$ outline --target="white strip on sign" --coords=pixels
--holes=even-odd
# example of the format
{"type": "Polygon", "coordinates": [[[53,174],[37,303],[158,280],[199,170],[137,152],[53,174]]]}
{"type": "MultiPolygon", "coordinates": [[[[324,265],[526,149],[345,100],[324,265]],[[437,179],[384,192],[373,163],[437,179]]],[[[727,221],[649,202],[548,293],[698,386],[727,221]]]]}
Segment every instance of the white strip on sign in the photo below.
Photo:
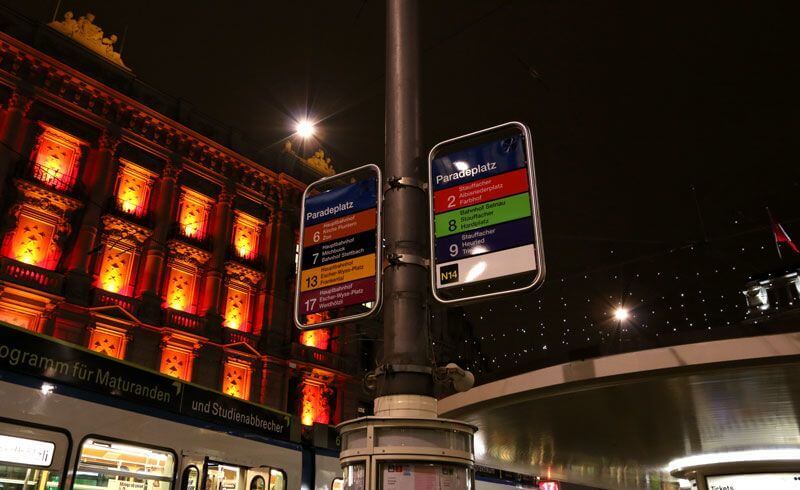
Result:
{"type": "Polygon", "coordinates": [[[442,264],[437,264],[437,287],[442,288],[466,284],[536,269],[536,253],[533,244],[527,245],[489,254],[476,256],[442,264]]]}

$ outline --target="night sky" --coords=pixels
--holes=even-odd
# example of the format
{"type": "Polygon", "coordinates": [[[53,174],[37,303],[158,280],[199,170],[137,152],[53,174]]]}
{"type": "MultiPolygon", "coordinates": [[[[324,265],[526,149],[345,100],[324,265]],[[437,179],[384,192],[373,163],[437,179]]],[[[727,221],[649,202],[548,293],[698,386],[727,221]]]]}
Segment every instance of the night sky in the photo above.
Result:
{"type": "MultiPolygon", "coordinates": [[[[426,150],[440,140],[513,119],[532,126],[548,277],[542,291],[458,310],[475,341],[466,361],[480,374],[509,372],[571,350],[683,332],[722,329],[744,317],[742,288],[747,279],[800,264],[788,248],[778,260],[765,209],[766,205],[800,244],[798,137],[797,11],[787,2],[774,2],[496,1],[422,1],[422,38],[423,127],[426,150]],[[619,302],[633,308],[634,322],[622,332],[607,316],[619,302]]],[[[293,119],[307,115],[320,120],[321,142],[338,170],[383,161],[384,123],[384,3],[377,0],[272,2],[62,0],[59,16],[72,9],[78,17],[91,10],[106,33],[126,33],[123,59],[141,79],[170,94],[187,99],[201,111],[241,129],[263,147],[263,161],[276,158],[282,139],[292,134],[293,119]]],[[[4,4],[40,21],[50,20],[57,0],[0,0],[4,4]]]]}

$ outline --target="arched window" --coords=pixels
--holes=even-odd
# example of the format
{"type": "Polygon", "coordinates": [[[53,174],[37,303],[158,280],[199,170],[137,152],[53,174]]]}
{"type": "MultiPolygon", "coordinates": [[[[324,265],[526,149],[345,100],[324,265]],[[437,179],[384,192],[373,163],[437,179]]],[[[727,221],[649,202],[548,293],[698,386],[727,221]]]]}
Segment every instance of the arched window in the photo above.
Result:
{"type": "Polygon", "coordinates": [[[188,465],[184,470],[182,475],[181,486],[181,490],[197,490],[199,482],[199,478],[200,474],[199,469],[193,465],[188,465]]]}
{"type": "Polygon", "coordinates": [[[250,485],[250,490],[265,490],[266,488],[266,484],[265,479],[261,476],[256,476],[251,480],[250,485]]]}

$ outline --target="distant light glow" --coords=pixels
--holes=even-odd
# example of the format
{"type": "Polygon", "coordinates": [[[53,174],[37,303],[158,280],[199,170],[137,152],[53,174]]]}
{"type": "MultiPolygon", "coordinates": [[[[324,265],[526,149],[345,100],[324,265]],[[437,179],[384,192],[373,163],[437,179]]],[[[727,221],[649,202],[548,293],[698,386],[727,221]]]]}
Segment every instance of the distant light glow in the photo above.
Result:
{"type": "Polygon", "coordinates": [[[489,250],[485,247],[480,245],[475,247],[471,250],[471,255],[477,255],[488,252],[489,250]]]}
{"type": "Polygon", "coordinates": [[[800,461],[800,448],[783,448],[779,449],[764,449],[729,452],[713,453],[694,455],[676,459],[670,462],[666,468],[670,472],[680,470],[684,468],[691,468],[713,464],[768,461],[800,461]]]}
{"type": "Polygon", "coordinates": [[[629,310],[623,307],[619,307],[615,309],[614,314],[614,319],[621,322],[622,321],[626,321],[629,317],[630,315],[629,310]]]}
{"type": "Polygon", "coordinates": [[[481,437],[476,434],[474,441],[474,451],[476,457],[483,457],[486,453],[486,445],[482,437],[481,437]]]}
{"type": "Polygon", "coordinates": [[[305,139],[310,137],[314,135],[315,130],[314,123],[308,120],[309,119],[305,119],[298,122],[295,127],[297,135],[305,139]]]}
{"type": "Polygon", "coordinates": [[[55,386],[49,383],[43,383],[41,387],[41,390],[42,394],[47,395],[51,393],[55,390],[55,386]]]}
{"type": "Polygon", "coordinates": [[[457,161],[452,164],[459,170],[459,171],[468,169],[469,168],[469,164],[467,162],[463,161],[457,161]]]}

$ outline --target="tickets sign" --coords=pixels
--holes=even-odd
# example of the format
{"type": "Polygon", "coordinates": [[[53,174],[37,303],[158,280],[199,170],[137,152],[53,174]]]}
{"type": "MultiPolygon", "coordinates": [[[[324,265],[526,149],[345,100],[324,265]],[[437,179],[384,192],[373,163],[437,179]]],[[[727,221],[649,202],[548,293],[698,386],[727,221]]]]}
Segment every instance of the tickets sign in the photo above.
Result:
{"type": "Polygon", "coordinates": [[[508,123],[440,143],[432,149],[429,158],[429,174],[431,222],[431,276],[434,295],[440,302],[449,303],[486,298],[530,289],[540,284],[545,275],[532,154],[530,131],[524,124],[508,123]]]}
{"type": "Polygon", "coordinates": [[[381,206],[379,187],[382,175],[376,165],[369,165],[314,182],[306,190],[303,197],[299,259],[295,304],[295,324],[302,329],[318,328],[369,316],[377,310],[379,301],[381,252],[380,245],[380,218],[381,206]]]}

